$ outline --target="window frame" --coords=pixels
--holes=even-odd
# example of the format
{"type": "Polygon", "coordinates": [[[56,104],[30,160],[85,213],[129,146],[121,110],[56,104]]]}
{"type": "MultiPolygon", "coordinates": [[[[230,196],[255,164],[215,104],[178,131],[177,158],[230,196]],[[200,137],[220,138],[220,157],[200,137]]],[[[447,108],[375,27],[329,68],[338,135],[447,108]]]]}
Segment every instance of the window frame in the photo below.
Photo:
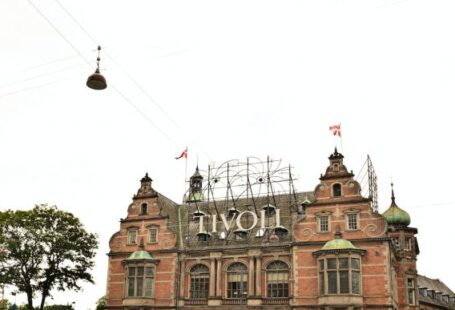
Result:
{"type": "Polygon", "coordinates": [[[416,281],[415,277],[406,277],[406,300],[408,305],[416,305],[416,281]],[[412,303],[410,299],[410,298],[412,297],[412,303]]]}
{"type": "Polygon", "coordinates": [[[147,215],[148,213],[148,204],[146,203],[142,203],[140,206],[140,215],[147,215]],[[145,212],[144,210],[145,208],[145,212]]]}
{"type": "Polygon", "coordinates": [[[232,262],[226,270],[226,299],[242,299],[247,298],[248,290],[248,269],[247,265],[242,262],[232,262]],[[231,281],[231,279],[237,277],[235,276],[240,276],[240,281],[231,281]],[[234,270],[235,266],[243,266],[242,270],[234,270]],[[235,286],[234,283],[238,283],[235,286]],[[237,294],[240,292],[242,294],[237,294]]]}
{"type": "Polygon", "coordinates": [[[131,227],[127,229],[127,245],[136,245],[138,244],[137,241],[139,229],[136,227],[131,227]],[[131,235],[135,232],[134,241],[131,241],[131,235]]]}
{"type": "Polygon", "coordinates": [[[320,297],[328,295],[332,296],[349,295],[362,295],[362,286],[361,257],[356,255],[351,254],[349,255],[329,255],[318,258],[318,289],[320,297]],[[342,291],[343,285],[343,279],[347,285],[347,291],[342,291]],[[340,261],[347,259],[347,265],[341,266],[340,261]],[[335,263],[335,267],[329,265],[329,260],[335,263]],[[353,260],[357,261],[357,265],[355,268],[354,265],[353,260]],[[333,278],[337,282],[333,282],[333,278]],[[352,276],[356,274],[358,276],[352,276]],[[335,283],[335,286],[331,286],[335,283]]]}
{"type": "Polygon", "coordinates": [[[289,298],[289,286],[290,288],[289,282],[290,270],[289,266],[286,262],[279,260],[276,260],[269,262],[265,270],[266,298],[289,298]],[[280,265],[284,268],[270,268],[274,265],[280,265]],[[278,279],[270,279],[273,275],[277,276],[278,279]],[[284,276],[285,279],[280,279],[280,276],[284,276]]]}
{"type": "Polygon", "coordinates": [[[328,212],[324,211],[316,214],[315,213],[316,217],[317,232],[320,233],[329,233],[331,230],[331,212],[328,212]],[[323,218],[327,218],[327,230],[322,230],[322,224],[323,226],[321,219],[323,218]]]}
{"type": "Polygon", "coordinates": [[[333,183],[331,187],[331,193],[333,198],[338,198],[343,196],[342,186],[341,183],[333,183]]]}
{"type": "Polygon", "coordinates": [[[147,227],[147,243],[150,244],[157,244],[158,242],[159,227],[154,225],[151,225],[147,227]],[[155,237],[153,241],[151,237],[151,232],[154,231],[155,231],[155,237]]]}
{"type": "Polygon", "coordinates": [[[196,263],[190,268],[189,272],[188,295],[190,299],[200,299],[204,300],[208,299],[209,295],[210,287],[210,269],[207,265],[200,263],[196,263]],[[205,267],[206,272],[196,272],[194,269],[202,266],[205,267]],[[199,286],[197,290],[193,290],[194,286],[199,286]],[[197,279],[199,280],[203,279],[203,281],[192,281],[197,279]],[[201,287],[205,287],[202,291],[201,287]],[[192,294],[196,292],[199,294],[192,294]],[[203,294],[199,293],[203,292],[203,294]]]}
{"type": "Polygon", "coordinates": [[[128,264],[125,269],[125,298],[154,298],[155,288],[155,284],[156,266],[153,264],[128,264]],[[132,296],[130,293],[130,289],[131,279],[134,284],[132,296]],[[140,285],[142,292],[138,295],[138,288],[140,285]],[[139,268],[142,268],[142,274],[138,275],[139,268]],[[134,267],[134,275],[131,275],[130,272],[134,267]],[[147,274],[147,270],[151,270],[151,274],[147,274]],[[147,283],[149,278],[150,280],[149,285],[147,283]],[[148,286],[149,290],[147,293],[147,287],[148,286]]]}

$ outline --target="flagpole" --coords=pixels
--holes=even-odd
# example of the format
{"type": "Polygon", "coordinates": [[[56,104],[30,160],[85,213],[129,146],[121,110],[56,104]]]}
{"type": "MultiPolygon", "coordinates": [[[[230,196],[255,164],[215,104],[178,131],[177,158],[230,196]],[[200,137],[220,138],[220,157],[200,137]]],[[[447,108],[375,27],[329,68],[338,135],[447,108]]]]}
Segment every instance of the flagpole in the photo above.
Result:
{"type": "MultiPolygon", "coordinates": [[[[184,184],[184,199],[185,201],[186,185],[187,187],[186,182],[187,175],[188,161],[188,151],[187,154],[185,157],[185,167],[184,184]]],[[[188,150],[188,148],[185,149],[188,150]]]]}
{"type": "Polygon", "coordinates": [[[339,123],[340,131],[340,136],[339,134],[340,140],[341,153],[344,154],[342,139],[341,128],[341,123],[339,123]]]}

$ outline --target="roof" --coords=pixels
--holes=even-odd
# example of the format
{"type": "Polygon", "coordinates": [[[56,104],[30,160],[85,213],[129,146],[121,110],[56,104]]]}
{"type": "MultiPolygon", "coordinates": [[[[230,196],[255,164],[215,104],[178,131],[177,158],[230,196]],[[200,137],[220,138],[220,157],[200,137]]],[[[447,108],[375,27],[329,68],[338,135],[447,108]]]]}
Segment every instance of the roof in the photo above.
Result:
{"type": "MultiPolygon", "coordinates": [[[[432,290],[436,293],[441,293],[441,295],[447,295],[452,298],[455,298],[455,293],[444,283],[438,279],[434,279],[421,275],[417,275],[417,284],[420,289],[425,288],[428,292],[428,290],[432,290]]],[[[439,306],[445,309],[455,309],[455,304],[453,301],[453,299],[448,302],[441,299],[434,298],[428,294],[424,295],[420,294],[419,296],[419,300],[421,303],[425,303],[439,306]]]]}
{"type": "Polygon", "coordinates": [[[292,237],[290,232],[295,222],[304,216],[304,212],[298,213],[297,210],[305,199],[314,200],[314,196],[313,192],[301,192],[294,195],[283,194],[255,197],[254,200],[250,198],[228,199],[212,201],[194,202],[189,202],[181,206],[182,224],[182,230],[184,243],[184,247],[188,249],[209,248],[221,248],[237,247],[243,244],[248,245],[262,245],[271,243],[284,245],[292,243],[292,237]],[[218,218],[217,232],[213,232],[212,221],[211,215],[215,215],[224,216],[227,224],[231,223],[231,229],[227,232],[224,231],[222,220],[218,218]],[[243,230],[237,227],[238,214],[234,221],[230,215],[229,217],[230,212],[240,214],[244,212],[240,220],[243,230]],[[266,227],[275,227],[270,229],[261,230],[261,214],[263,211],[266,215],[264,219],[266,227]],[[200,232],[200,218],[199,214],[205,214],[202,219],[206,231],[200,232]],[[278,226],[277,219],[274,213],[278,208],[280,211],[280,221],[278,226]],[[207,240],[201,240],[204,234],[207,240]]]}
{"type": "Polygon", "coordinates": [[[336,238],[325,243],[325,244],[322,248],[322,250],[333,250],[352,249],[358,249],[349,241],[344,239],[338,238],[336,238]]]}
{"type": "Polygon", "coordinates": [[[147,251],[143,250],[138,250],[134,252],[125,260],[129,261],[136,260],[153,260],[153,257],[147,251]]]}

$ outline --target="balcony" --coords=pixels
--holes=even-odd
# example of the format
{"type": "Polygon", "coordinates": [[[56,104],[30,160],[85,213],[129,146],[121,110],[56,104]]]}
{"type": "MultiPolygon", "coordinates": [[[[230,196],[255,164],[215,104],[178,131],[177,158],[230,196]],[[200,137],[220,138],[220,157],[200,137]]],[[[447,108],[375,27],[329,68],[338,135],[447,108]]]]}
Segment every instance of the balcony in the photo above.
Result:
{"type": "Polygon", "coordinates": [[[262,299],[262,304],[265,305],[289,305],[289,297],[274,297],[272,298],[266,298],[262,299]]]}
{"type": "Polygon", "coordinates": [[[206,299],[186,299],[185,301],[185,305],[206,305],[208,304],[208,300],[206,299]]]}

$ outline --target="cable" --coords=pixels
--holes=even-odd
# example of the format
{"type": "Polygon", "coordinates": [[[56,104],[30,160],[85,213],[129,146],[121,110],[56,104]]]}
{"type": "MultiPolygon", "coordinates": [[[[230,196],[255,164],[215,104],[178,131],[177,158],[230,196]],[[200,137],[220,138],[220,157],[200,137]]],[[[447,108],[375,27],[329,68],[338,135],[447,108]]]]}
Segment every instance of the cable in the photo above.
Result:
{"type": "Polygon", "coordinates": [[[27,91],[34,89],[43,87],[68,80],[72,78],[68,78],[66,79],[59,79],[48,83],[42,84],[36,86],[25,88],[15,91],[0,95],[0,98],[6,97],[8,96],[27,91]]]}
{"type": "Polygon", "coordinates": [[[8,84],[0,85],[0,89],[3,88],[13,85],[36,79],[41,77],[57,73],[72,69],[76,67],[82,66],[80,65],[82,64],[78,64],[76,65],[75,65],[64,68],[54,71],[45,73],[27,78],[22,80],[9,83],[8,84]]]}
{"type": "MultiPolygon", "coordinates": [[[[112,89],[123,99],[129,104],[138,112],[152,125],[170,141],[175,144],[176,144],[174,140],[162,130],[144,113],[128,98],[114,85],[110,83],[112,89]]],[[[39,13],[41,17],[45,19],[47,22],[60,36],[82,59],[86,62],[86,64],[90,66],[90,63],[82,54],[65,36],[39,9],[35,6],[31,0],[27,0],[34,9],[39,13]]]]}
{"type": "MultiPolygon", "coordinates": [[[[125,73],[125,74],[130,80],[165,116],[169,120],[182,132],[186,132],[152,96],[146,91],[144,87],[137,82],[129,72],[124,69],[112,56],[106,52],[103,52],[125,73]]],[[[95,45],[98,45],[98,42],[66,8],[58,0],[54,0],[58,5],[70,18],[88,37],[92,40],[95,45]]],[[[212,157],[206,152],[204,150],[198,142],[191,138],[189,139],[206,155],[209,160],[212,160],[212,157]]],[[[169,55],[175,54],[174,52],[169,55]]]]}

